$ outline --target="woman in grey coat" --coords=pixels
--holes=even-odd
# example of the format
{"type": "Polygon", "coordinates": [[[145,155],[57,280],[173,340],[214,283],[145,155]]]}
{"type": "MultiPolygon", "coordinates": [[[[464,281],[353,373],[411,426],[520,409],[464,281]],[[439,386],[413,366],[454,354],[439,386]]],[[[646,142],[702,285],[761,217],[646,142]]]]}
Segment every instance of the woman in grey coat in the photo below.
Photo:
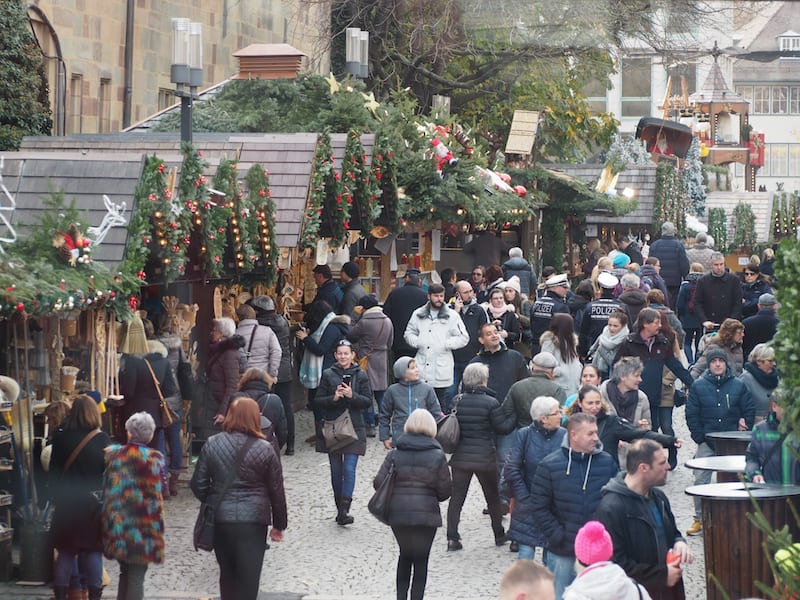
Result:
{"type": "MultiPolygon", "coordinates": [[[[356,321],[352,324],[347,338],[354,343],[355,352],[359,359],[368,357],[367,373],[369,377],[370,386],[378,406],[379,415],[383,398],[389,383],[388,378],[388,355],[394,339],[392,322],[383,312],[374,296],[367,295],[360,299],[354,311],[358,316],[356,321]]],[[[368,437],[374,437],[375,433],[374,429],[377,424],[377,417],[372,404],[365,414],[368,437]]]]}
{"type": "Polygon", "coordinates": [[[439,402],[433,387],[420,380],[420,371],[415,360],[410,357],[400,357],[394,364],[393,368],[395,377],[398,381],[387,389],[381,406],[379,436],[386,449],[391,449],[396,443],[398,436],[403,433],[406,420],[413,411],[418,408],[427,409],[437,421],[443,416],[439,402]]]}

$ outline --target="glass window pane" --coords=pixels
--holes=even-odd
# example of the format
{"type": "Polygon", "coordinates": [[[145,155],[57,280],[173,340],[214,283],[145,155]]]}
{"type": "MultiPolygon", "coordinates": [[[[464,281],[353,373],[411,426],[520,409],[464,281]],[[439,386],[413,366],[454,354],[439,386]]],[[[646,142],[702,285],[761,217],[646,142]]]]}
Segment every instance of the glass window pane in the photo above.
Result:
{"type": "Polygon", "coordinates": [[[769,91],[769,87],[765,86],[754,86],[753,91],[753,114],[769,114],[769,100],[770,96],[769,91]]]}
{"type": "Polygon", "coordinates": [[[800,114],[800,87],[790,87],[789,114],[800,114]]]}
{"type": "Polygon", "coordinates": [[[788,149],[786,144],[772,144],[770,156],[770,170],[772,176],[786,176],[788,173],[788,149]]]}
{"type": "Polygon", "coordinates": [[[792,177],[800,177],[800,144],[789,144],[789,170],[788,175],[792,177]]]}
{"type": "Polygon", "coordinates": [[[622,103],[621,112],[623,117],[636,117],[649,116],[651,107],[650,106],[650,100],[642,101],[636,100],[630,101],[623,99],[622,103]]]}
{"type": "Polygon", "coordinates": [[[743,97],[746,101],[750,102],[752,108],[753,98],[753,86],[736,86],[735,91],[743,97]]]}
{"type": "Polygon", "coordinates": [[[770,176],[771,174],[770,170],[771,160],[771,144],[765,144],[763,149],[764,157],[764,164],[759,171],[759,174],[765,176],[770,176]]]}
{"type": "Polygon", "coordinates": [[[771,114],[787,114],[788,94],[788,87],[776,86],[772,88],[772,107],[771,114]]]}
{"type": "Polygon", "coordinates": [[[622,97],[645,97],[649,98],[651,94],[651,62],[649,58],[626,59],[622,61],[622,97]]]}

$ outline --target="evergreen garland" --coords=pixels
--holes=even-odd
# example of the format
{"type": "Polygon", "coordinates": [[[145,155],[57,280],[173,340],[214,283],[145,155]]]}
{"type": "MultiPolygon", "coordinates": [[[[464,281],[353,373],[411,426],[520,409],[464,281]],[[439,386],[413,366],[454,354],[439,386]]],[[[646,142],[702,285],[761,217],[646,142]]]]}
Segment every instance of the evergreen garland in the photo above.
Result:
{"type": "Polygon", "coordinates": [[[322,218],[327,191],[326,182],[335,175],[332,151],[330,143],[330,136],[326,131],[319,135],[312,164],[308,201],[299,244],[301,248],[316,249],[316,244],[322,234],[322,218]]]}
{"type": "Polygon", "coordinates": [[[676,237],[682,237],[685,230],[686,190],[683,182],[672,162],[663,160],[658,163],[656,174],[656,185],[653,216],[653,231],[660,231],[664,222],[669,221],[676,225],[676,237]]]}
{"type": "Polygon", "coordinates": [[[785,417],[782,422],[787,422],[796,433],[800,433],[800,402],[795,401],[800,395],[800,339],[800,313],[797,309],[800,304],[800,243],[792,237],[782,241],[776,254],[775,277],[780,283],[777,293],[780,304],[778,311],[779,321],[778,329],[772,343],[775,350],[775,358],[781,366],[781,378],[779,400],[785,412],[785,417]]]}
{"type": "Polygon", "coordinates": [[[372,173],[380,189],[381,211],[376,220],[378,224],[387,226],[393,232],[399,232],[401,225],[401,214],[398,195],[397,174],[397,165],[388,137],[380,136],[376,141],[372,159],[372,173]]]}
{"type": "Polygon", "coordinates": [[[380,215],[382,207],[378,200],[381,190],[373,171],[366,164],[366,155],[361,142],[359,130],[352,129],[348,133],[342,165],[342,192],[344,197],[351,209],[351,227],[359,229],[363,238],[367,238],[376,218],[380,215]]]}
{"type": "Polygon", "coordinates": [[[740,201],[734,209],[735,228],[733,244],[734,248],[743,248],[752,249],[756,244],[755,216],[750,205],[740,201]]]}
{"type": "Polygon", "coordinates": [[[184,275],[189,258],[189,250],[191,243],[191,237],[196,225],[199,212],[199,205],[208,199],[208,190],[203,172],[204,162],[200,160],[200,155],[189,142],[182,142],[181,147],[183,160],[178,188],[178,198],[175,202],[174,211],[172,206],[164,213],[170,221],[166,237],[167,243],[164,247],[165,281],[172,281],[184,275]]]}
{"type": "Polygon", "coordinates": [[[185,213],[190,219],[194,214],[194,223],[199,226],[201,243],[200,255],[205,275],[211,278],[218,278],[223,274],[225,266],[225,254],[227,246],[228,224],[233,211],[229,205],[235,200],[227,197],[212,202],[206,178],[203,174],[208,164],[191,144],[183,143],[182,148],[184,158],[179,189],[182,202],[188,210],[180,212],[182,217],[185,213]]]}
{"type": "Polygon", "coordinates": [[[796,217],[797,211],[797,194],[792,194],[784,191],[775,193],[773,197],[772,226],[771,239],[780,239],[784,237],[796,237],[797,225],[796,217]]]}
{"type": "Polygon", "coordinates": [[[168,213],[171,207],[171,191],[167,189],[166,166],[161,159],[154,155],[146,157],[143,172],[134,192],[134,206],[128,228],[129,232],[124,261],[120,270],[125,273],[135,273],[142,281],[146,279],[145,268],[151,255],[154,223],[156,219],[155,214],[163,215],[168,213]]]}
{"type": "Polygon", "coordinates": [[[728,247],[727,222],[727,216],[724,208],[713,208],[709,210],[708,221],[709,233],[713,238],[715,242],[715,247],[722,252],[726,251],[728,247]]]}
{"type": "Polygon", "coordinates": [[[258,254],[260,259],[264,266],[264,285],[270,287],[276,282],[277,272],[278,249],[275,232],[275,222],[276,208],[271,192],[268,172],[260,165],[253,165],[248,171],[245,179],[247,184],[248,192],[247,200],[252,211],[249,223],[255,223],[257,228],[255,232],[257,241],[253,244],[254,252],[258,254]]]}

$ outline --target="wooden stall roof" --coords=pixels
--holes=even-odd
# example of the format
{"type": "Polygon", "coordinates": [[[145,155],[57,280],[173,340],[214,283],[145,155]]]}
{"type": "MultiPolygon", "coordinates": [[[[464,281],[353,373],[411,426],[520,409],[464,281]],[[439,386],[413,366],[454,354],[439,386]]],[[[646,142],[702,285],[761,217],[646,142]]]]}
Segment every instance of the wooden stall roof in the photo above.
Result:
{"type": "MultiPolygon", "coordinates": [[[[133,204],[133,192],[141,172],[144,156],[156,154],[170,167],[181,165],[180,142],[175,134],[143,134],[96,134],[59,137],[28,137],[23,139],[23,150],[19,153],[7,153],[5,175],[12,175],[9,166],[12,161],[35,161],[41,165],[34,171],[20,174],[32,180],[24,184],[37,191],[28,200],[24,211],[17,210],[27,221],[36,222],[31,216],[44,208],[39,198],[48,191],[47,177],[55,169],[68,174],[69,186],[50,176],[54,189],[64,189],[68,200],[75,196],[79,208],[90,207],[94,214],[86,216],[91,225],[98,225],[105,212],[101,194],[107,194],[115,202],[125,201],[129,210],[133,204]],[[90,177],[79,165],[88,162],[96,165],[95,178],[90,177]],[[125,163],[132,171],[122,171],[116,163],[125,163]],[[79,184],[84,178],[92,183],[90,189],[79,184]],[[133,180],[129,185],[121,185],[126,178],[133,180]]],[[[209,164],[206,175],[212,180],[221,159],[226,158],[237,160],[241,180],[253,164],[260,164],[269,171],[272,196],[276,206],[276,234],[279,247],[296,247],[300,235],[308,194],[312,164],[318,133],[283,134],[204,133],[194,135],[194,144],[209,164]]],[[[114,265],[122,260],[127,231],[121,227],[112,230],[117,248],[112,248],[112,234],[98,250],[95,259],[114,265]]],[[[346,142],[346,134],[332,134],[331,141],[336,168],[340,170],[346,142]]],[[[374,146],[374,134],[364,134],[362,141],[369,164],[374,146]]],[[[13,189],[6,178],[6,184],[13,193],[13,189]]],[[[22,185],[14,179],[14,186],[22,185]]]]}
{"type": "MultiPolygon", "coordinates": [[[[601,224],[609,223],[647,226],[652,225],[656,183],[656,164],[647,165],[630,165],[620,173],[616,188],[619,194],[624,188],[632,188],[635,193],[635,198],[638,202],[637,209],[625,215],[610,217],[605,211],[587,214],[586,222],[601,224]]],[[[547,165],[548,170],[559,171],[580,179],[593,187],[605,165],[599,164],[565,164],[563,165],[547,165]]]]}

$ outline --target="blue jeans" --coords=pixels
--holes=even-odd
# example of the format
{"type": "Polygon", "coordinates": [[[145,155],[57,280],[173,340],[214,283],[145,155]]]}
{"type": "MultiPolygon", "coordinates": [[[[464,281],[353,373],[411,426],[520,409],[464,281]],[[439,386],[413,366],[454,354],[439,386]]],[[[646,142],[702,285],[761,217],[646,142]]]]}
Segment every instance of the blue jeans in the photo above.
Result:
{"type": "MultiPolygon", "coordinates": [[[[102,587],[102,571],[103,567],[102,552],[82,552],[77,555],[78,568],[81,576],[85,577],[88,586],[95,587],[102,587]]],[[[59,551],[54,568],[54,584],[57,586],[69,586],[76,560],[76,555],[68,553],[63,551],[59,551]]]]}
{"type": "Polygon", "coordinates": [[[355,454],[347,454],[329,453],[329,459],[331,474],[331,481],[335,497],[343,497],[352,498],[353,492],[355,486],[356,470],[359,456],[355,454]]]}
{"type": "Polygon", "coordinates": [[[547,552],[545,559],[545,565],[554,574],[555,594],[555,600],[561,600],[565,589],[572,583],[576,576],[575,567],[575,558],[568,556],[561,556],[551,552],[547,552]]]}
{"type": "Polygon", "coordinates": [[[535,557],[536,547],[522,544],[519,544],[518,559],[522,560],[525,559],[530,560],[534,560],[535,557]]]}
{"type": "Polygon", "coordinates": [[[509,491],[507,488],[503,474],[505,463],[510,452],[516,435],[516,431],[509,434],[500,434],[496,435],[496,455],[498,467],[498,487],[501,500],[508,502],[509,498],[509,491]]]}
{"type": "Polygon", "coordinates": [[[378,407],[377,415],[375,409],[375,402],[371,403],[369,409],[364,409],[365,425],[374,427],[378,426],[378,418],[380,411],[381,402],[385,393],[385,389],[381,391],[373,391],[373,395],[378,407]]]}
{"type": "Polygon", "coordinates": [[[182,445],[181,425],[182,421],[182,410],[176,410],[175,413],[177,417],[171,426],[165,429],[166,441],[169,447],[168,471],[172,472],[177,472],[181,470],[182,466],[182,456],[183,452],[182,445]]]}
{"type": "Polygon", "coordinates": [[[452,408],[452,400],[457,395],[462,380],[463,372],[468,363],[463,363],[455,362],[454,367],[453,382],[446,390],[444,403],[441,407],[442,411],[446,414],[450,412],[452,408]]]}

